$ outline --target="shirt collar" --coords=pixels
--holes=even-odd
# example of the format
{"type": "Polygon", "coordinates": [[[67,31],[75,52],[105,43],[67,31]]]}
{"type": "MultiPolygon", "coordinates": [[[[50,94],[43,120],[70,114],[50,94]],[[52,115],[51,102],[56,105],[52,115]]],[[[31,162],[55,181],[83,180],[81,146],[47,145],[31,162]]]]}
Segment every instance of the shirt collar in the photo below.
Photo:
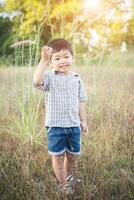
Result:
{"type": "MultiPolygon", "coordinates": [[[[78,76],[78,73],[74,72],[75,71],[70,70],[67,75],[78,76]]],[[[53,69],[51,70],[55,73],[53,74],[59,74],[59,72],[58,72],[53,69]]]]}

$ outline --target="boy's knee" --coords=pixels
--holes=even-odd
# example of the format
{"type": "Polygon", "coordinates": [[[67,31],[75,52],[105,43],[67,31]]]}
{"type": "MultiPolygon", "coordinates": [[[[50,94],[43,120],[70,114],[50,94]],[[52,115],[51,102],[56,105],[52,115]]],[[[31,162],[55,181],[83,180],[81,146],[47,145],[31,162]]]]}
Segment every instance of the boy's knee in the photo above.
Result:
{"type": "Polygon", "coordinates": [[[66,152],[67,159],[73,161],[75,160],[77,156],[72,154],[68,152],[66,152]]]}
{"type": "Polygon", "coordinates": [[[64,153],[60,155],[54,155],[53,154],[52,159],[59,160],[63,159],[64,155],[64,153]]]}

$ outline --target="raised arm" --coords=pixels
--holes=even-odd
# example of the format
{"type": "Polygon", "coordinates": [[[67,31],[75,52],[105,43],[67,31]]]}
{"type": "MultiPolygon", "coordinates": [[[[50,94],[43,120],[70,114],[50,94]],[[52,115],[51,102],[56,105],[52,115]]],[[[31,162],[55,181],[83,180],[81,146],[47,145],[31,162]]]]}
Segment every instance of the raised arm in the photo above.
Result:
{"type": "Polygon", "coordinates": [[[41,51],[41,58],[39,63],[34,73],[33,78],[33,85],[43,85],[43,78],[44,72],[47,68],[48,63],[49,63],[52,52],[52,48],[45,46],[44,46],[41,51]]]}

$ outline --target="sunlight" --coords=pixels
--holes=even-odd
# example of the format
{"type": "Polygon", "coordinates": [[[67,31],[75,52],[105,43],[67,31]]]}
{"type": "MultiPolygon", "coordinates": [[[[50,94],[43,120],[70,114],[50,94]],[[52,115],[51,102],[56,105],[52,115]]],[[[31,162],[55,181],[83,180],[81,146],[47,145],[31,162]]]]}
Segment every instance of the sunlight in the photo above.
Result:
{"type": "Polygon", "coordinates": [[[100,0],[84,0],[84,9],[87,9],[85,10],[90,9],[94,9],[98,7],[100,3],[100,0]]]}

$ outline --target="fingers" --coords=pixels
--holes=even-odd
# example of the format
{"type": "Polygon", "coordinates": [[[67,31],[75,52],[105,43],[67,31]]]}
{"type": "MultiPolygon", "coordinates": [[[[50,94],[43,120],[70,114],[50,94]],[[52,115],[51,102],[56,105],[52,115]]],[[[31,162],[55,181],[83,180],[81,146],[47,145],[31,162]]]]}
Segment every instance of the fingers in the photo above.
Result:
{"type": "Polygon", "coordinates": [[[52,52],[52,48],[47,46],[43,46],[45,47],[42,47],[42,52],[47,53],[48,53],[52,52]]]}
{"type": "Polygon", "coordinates": [[[42,49],[42,51],[47,51],[48,50],[53,48],[47,46],[43,46],[42,49]]]}
{"type": "Polygon", "coordinates": [[[41,54],[42,58],[43,58],[47,61],[49,61],[49,60],[51,56],[53,48],[52,50],[52,48],[47,46],[43,46],[41,50],[41,54]]]}
{"type": "Polygon", "coordinates": [[[87,133],[88,132],[88,128],[87,125],[82,125],[81,123],[81,133],[87,133]]]}

